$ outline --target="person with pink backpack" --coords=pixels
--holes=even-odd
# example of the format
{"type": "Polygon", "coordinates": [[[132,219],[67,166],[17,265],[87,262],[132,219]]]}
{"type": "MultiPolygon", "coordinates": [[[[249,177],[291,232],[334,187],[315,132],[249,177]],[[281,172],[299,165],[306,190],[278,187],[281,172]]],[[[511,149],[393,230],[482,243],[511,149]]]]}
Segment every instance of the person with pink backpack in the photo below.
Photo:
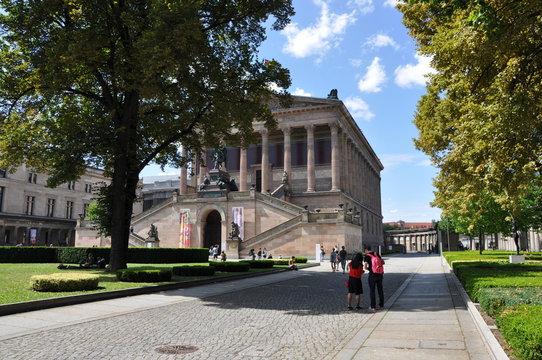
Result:
{"type": "Polygon", "coordinates": [[[369,272],[368,277],[368,281],[370,296],[371,305],[369,310],[374,311],[376,310],[376,300],[375,287],[378,292],[379,298],[379,310],[384,309],[383,277],[384,271],[384,261],[378,253],[371,251],[371,247],[367,245],[364,250],[365,254],[364,261],[364,268],[369,272]]]}

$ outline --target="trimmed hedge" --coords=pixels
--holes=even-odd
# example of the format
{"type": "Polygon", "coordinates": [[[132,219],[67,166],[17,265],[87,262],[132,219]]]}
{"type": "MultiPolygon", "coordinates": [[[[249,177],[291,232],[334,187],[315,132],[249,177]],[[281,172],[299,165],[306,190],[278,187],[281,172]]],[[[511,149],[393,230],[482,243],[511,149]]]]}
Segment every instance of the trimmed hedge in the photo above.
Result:
{"type": "Polygon", "coordinates": [[[32,290],[43,292],[64,292],[77,291],[94,290],[98,288],[99,280],[99,276],[94,274],[60,273],[55,273],[47,275],[35,275],[30,278],[30,286],[32,290]]]}
{"type": "MultiPolygon", "coordinates": [[[[289,265],[289,258],[284,258],[282,259],[272,259],[275,265],[289,265]]],[[[295,259],[295,263],[307,263],[307,261],[308,259],[304,257],[296,257],[295,259]]]]}
{"type": "MultiPolygon", "coordinates": [[[[23,246],[21,247],[0,247],[0,263],[57,263],[78,264],[84,261],[87,257],[88,253],[92,253],[95,259],[102,256],[109,264],[111,248],[107,247],[37,247],[23,246]]],[[[208,261],[208,249],[202,248],[128,248],[127,257],[127,263],[200,263],[208,261]]]]}
{"type": "Polygon", "coordinates": [[[215,266],[177,266],[172,268],[173,275],[184,276],[210,276],[214,275],[215,271],[215,266]]]}
{"type": "Polygon", "coordinates": [[[242,260],[239,262],[247,263],[249,264],[251,268],[272,268],[274,265],[275,264],[273,260],[242,260]]]}
{"type": "Polygon", "coordinates": [[[171,281],[172,274],[171,270],[165,270],[161,269],[155,270],[137,270],[123,269],[117,271],[116,276],[119,281],[128,282],[147,282],[151,283],[158,282],[164,282],[171,281]]]}
{"type": "Polygon", "coordinates": [[[250,268],[250,264],[249,264],[245,262],[234,262],[210,261],[209,264],[214,267],[216,271],[227,272],[248,272],[250,268]]]}
{"type": "Polygon", "coordinates": [[[542,306],[528,305],[522,305],[520,306],[508,307],[501,315],[496,318],[496,322],[501,332],[504,336],[509,345],[513,348],[513,354],[522,360],[542,360],[542,325],[542,306]]]}
{"type": "Polygon", "coordinates": [[[508,287],[506,288],[483,288],[478,291],[478,299],[481,306],[491,317],[499,316],[506,306],[529,305],[542,305],[542,288],[538,287],[524,287],[522,288],[508,287]]]}

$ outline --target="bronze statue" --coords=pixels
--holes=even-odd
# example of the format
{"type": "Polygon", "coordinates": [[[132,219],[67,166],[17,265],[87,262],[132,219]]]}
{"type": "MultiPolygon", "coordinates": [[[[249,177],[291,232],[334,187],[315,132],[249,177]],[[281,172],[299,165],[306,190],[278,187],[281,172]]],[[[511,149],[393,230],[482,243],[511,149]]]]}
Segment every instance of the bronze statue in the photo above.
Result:
{"type": "Polygon", "coordinates": [[[231,234],[231,236],[232,238],[239,237],[240,233],[239,225],[232,221],[231,224],[232,229],[231,234]]]}
{"type": "Polygon", "coordinates": [[[157,227],[153,224],[151,222],[150,229],[148,232],[148,237],[151,238],[155,238],[153,239],[158,240],[158,232],[157,227]]]}
{"type": "Polygon", "coordinates": [[[213,157],[214,165],[214,169],[220,169],[221,166],[225,165],[227,157],[227,151],[225,146],[222,145],[220,146],[214,150],[213,157]]]}

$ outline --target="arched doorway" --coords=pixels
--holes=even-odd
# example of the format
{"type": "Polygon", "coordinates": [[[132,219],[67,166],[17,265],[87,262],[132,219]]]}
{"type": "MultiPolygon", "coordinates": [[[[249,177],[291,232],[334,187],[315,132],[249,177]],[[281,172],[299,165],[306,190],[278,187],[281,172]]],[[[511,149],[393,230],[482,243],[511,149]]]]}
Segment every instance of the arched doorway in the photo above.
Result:
{"type": "Polygon", "coordinates": [[[204,247],[209,248],[217,244],[221,247],[221,217],[219,212],[213,209],[207,216],[204,231],[204,247]]]}

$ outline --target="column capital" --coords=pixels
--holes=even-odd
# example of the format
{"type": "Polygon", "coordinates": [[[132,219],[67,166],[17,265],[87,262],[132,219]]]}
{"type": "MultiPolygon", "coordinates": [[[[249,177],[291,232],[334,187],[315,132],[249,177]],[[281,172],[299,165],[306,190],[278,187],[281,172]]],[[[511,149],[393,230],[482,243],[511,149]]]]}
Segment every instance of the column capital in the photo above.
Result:
{"type": "Polygon", "coordinates": [[[269,133],[268,129],[265,128],[263,129],[257,131],[263,136],[266,135],[270,134],[269,133]]]}
{"type": "Polygon", "coordinates": [[[338,131],[339,127],[339,125],[337,121],[333,121],[329,123],[328,124],[328,125],[332,131],[338,131]]]}
{"type": "Polygon", "coordinates": [[[303,127],[308,131],[312,131],[311,132],[313,131],[315,126],[313,125],[315,124],[307,124],[303,127]]]}
{"type": "Polygon", "coordinates": [[[280,128],[284,135],[290,135],[291,133],[291,127],[289,126],[282,126],[284,127],[280,127],[280,128]]]}

